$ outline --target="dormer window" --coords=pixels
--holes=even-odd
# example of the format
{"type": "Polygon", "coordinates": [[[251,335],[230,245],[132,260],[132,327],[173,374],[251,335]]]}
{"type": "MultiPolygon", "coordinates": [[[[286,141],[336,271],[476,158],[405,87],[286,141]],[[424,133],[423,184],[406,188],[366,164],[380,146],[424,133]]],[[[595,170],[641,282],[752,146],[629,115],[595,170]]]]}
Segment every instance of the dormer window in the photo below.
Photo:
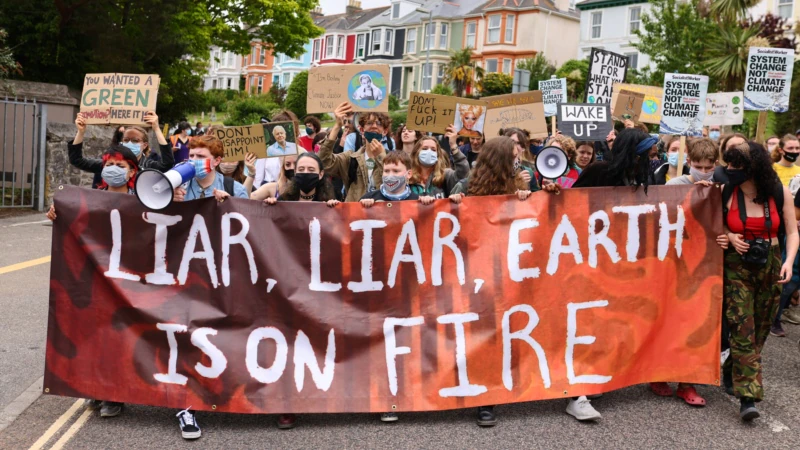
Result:
{"type": "Polygon", "coordinates": [[[394,19],[398,19],[400,15],[400,4],[395,2],[392,6],[391,18],[394,19]]]}

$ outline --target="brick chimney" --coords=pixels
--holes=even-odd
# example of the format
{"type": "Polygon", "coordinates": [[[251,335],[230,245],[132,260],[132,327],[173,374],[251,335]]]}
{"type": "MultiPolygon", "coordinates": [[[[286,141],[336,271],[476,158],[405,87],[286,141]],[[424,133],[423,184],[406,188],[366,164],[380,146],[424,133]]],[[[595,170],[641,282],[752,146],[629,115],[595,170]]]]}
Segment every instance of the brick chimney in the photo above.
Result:
{"type": "Polygon", "coordinates": [[[318,6],[317,7],[310,11],[309,12],[309,13],[313,20],[323,17],[322,7],[318,6]]]}
{"type": "Polygon", "coordinates": [[[349,2],[347,6],[346,7],[346,14],[349,15],[357,12],[361,12],[362,10],[361,5],[361,1],[357,0],[349,0],[349,2]]]}

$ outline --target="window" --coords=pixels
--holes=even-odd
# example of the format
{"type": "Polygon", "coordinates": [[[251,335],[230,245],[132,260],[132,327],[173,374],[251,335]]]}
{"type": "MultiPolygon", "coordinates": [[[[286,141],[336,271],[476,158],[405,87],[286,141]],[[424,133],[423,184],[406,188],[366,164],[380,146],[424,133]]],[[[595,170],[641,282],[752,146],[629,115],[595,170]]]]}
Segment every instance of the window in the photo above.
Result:
{"type": "Polygon", "coordinates": [[[598,39],[601,37],[602,15],[602,11],[591,12],[591,39],[598,39]]]}
{"type": "Polygon", "coordinates": [[[251,64],[255,65],[256,63],[257,65],[257,60],[258,56],[259,48],[254,46],[252,49],[251,54],[251,64]]]}
{"type": "Polygon", "coordinates": [[[283,85],[284,87],[288,87],[290,85],[291,81],[291,73],[284,73],[283,76],[283,85]]]}
{"type": "Polygon", "coordinates": [[[212,80],[212,89],[217,89],[217,80],[212,80]]]}
{"type": "Polygon", "coordinates": [[[392,54],[393,52],[392,43],[393,45],[393,30],[389,29],[385,31],[385,42],[384,49],[383,49],[385,54],[392,54]]]}
{"type": "Polygon", "coordinates": [[[407,29],[406,36],[407,36],[406,47],[406,53],[409,54],[415,53],[416,49],[416,36],[417,28],[407,29]]]}
{"type": "Polygon", "coordinates": [[[783,18],[788,19],[792,18],[793,12],[793,0],[777,0],[778,15],[783,18]]]}
{"type": "Polygon", "coordinates": [[[449,46],[447,44],[448,42],[448,30],[449,24],[445,23],[441,23],[439,42],[439,48],[445,49],[449,46]]]}
{"type": "Polygon", "coordinates": [[[500,40],[500,38],[501,14],[489,16],[488,27],[488,43],[498,43],[500,40]]]}
{"type": "Polygon", "coordinates": [[[428,50],[430,43],[434,37],[433,35],[435,31],[435,29],[432,23],[427,23],[424,27],[424,31],[423,50],[428,50]]]}
{"type": "Polygon", "coordinates": [[[371,45],[371,54],[376,54],[380,52],[381,48],[381,30],[373,30],[371,40],[372,38],[371,45]]]}
{"type": "Polygon", "coordinates": [[[624,55],[628,58],[628,67],[634,69],[638,69],[638,53],[629,53],[624,55]]]}
{"type": "Polygon", "coordinates": [[[337,58],[342,59],[344,58],[344,53],[345,48],[344,44],[345,40],[344,36],[338,36],[337,41],[337,52],[336,54],[337,58]]]}
{"type": "Polygon", "coordinates": [[[400,4],[398,3],[396,3],[392,5],[392,16],[391,14],[392,19],[398,19],[400,15],[400,4]]]}
{"type": "Polygon", "coordinates": [[[227,89],[231,89],[232,87],[232,82],[233,78],[228,78],[227,81],[227,89]]]}
{"type": "Polygon", "coordinates": [[[486,65],[485,72],[488,73],[493,73],[497,72],[497,59],[487,59],[486,61],[485,59],[486,65]]]}
{"type": "Polygon", "coordinates": [[[320,59],[320,40],[314,40],[313,49],[313,53],[312,57],[313,61],[319,61],[320,59]]]}
{"type": "Polygon", "coordinates": [[[470,22],[467,24],[466,39],[466,46],[471,48],[475,48],[476,40],[476,34],[477,22],[470,22]]]}
{"type": "Polygon", "coordinates": [[[425,92],[429,92],[432,88],[431,84],[432,80],[432,63],[423,64],[422,79],[422,90],[425,92]]]}
{"type": "Polygon", "coordinates": [[[262,93],[263,82],[263,78],[264,77],[260,76],[258,78],[258,84],[257,91],[258,93],[262,93]]]}
{"type": "Polygon", "coordinates": [[[255,85],[255,78],[254,76],[250,76],[249,81],[249,91],[252,93],[255,85]]]}
{"type": "Polygon", "coordinates": [[[446,64],[439,64],[438,66],[437,79],[437,85],[439,85],[443,84],[443,80],[445,75],[446,64]]]}
{"type": "Polygon", "coordinates": [[[503,73],[510,74],[511,74],[512,64],[512,60],[510,59],[504,59],[503,62],[503,73]]]}
{"type": "Polygon", "coordinates": [[[357,36],[357,43],[356,58],[363,58],[365,55],[365,47],[366,35],[364,34],[360,34],[358,35],[357,36]]]}
{"type": "Polygon", "coordinates": [[[514,40],[514,36],[515,16],[510,15],[506,17],[505,38],[505,43],[512,43],[514,40]]]}
{"type": "Polygon", "coordinates": [[[327,36],[326,39],[326,52],[325,57],[328,58],[332,58],[334,55],[334,37],[332,36],[327,36]]]}
{"type": "Polygon", "coordinates": [[[641,7],[633,7],[629,9],[629,34],[634,35],[636,31],[638,31],[640,27],[641,17],[641,7]]]}
{"type": "Polygon", "coordinates": [[[262,48],[260,53],[260,57],[259,60],[261,65],[264,65],[265,63],[266,53],[266,49],[264,48],[262,48]]]}

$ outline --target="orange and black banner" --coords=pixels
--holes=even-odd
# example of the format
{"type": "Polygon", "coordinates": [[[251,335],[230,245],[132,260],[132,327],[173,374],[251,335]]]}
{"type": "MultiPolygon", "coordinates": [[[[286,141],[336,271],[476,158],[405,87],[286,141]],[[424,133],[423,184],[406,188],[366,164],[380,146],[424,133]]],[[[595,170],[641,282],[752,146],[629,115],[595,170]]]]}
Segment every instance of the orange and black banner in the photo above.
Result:
{"type": "Polygon", "coordinates": [[[278,203],[274,207],[250,200],[200,200],[175,204],[158,213],[147,211],[133,196],[67,187],[57,193],[52,255],[45,393],[178,408],[248,413],[428,411],[588,395],[646,382],[665,381],[718,384],[722,290],[722,253],[714,238],[722,232],[721,195],[715,187],[677,187],[572,189],[557,195],[539,192],[522,202],[515,197],[466,198],[460,206],[443,199],[428,207],[415,202],[379,203],[367,210],[359,204],[278,203]]]}

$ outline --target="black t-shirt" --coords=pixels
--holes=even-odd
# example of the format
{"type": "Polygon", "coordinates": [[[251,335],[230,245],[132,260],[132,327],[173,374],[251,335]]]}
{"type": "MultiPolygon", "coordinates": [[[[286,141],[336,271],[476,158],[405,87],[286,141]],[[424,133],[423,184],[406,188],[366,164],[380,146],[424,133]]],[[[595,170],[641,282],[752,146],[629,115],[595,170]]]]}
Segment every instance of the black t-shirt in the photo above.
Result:
{"type": "Polygon", "coordinates": [[[609,171],[610,163],[606,161],[597,161],[584,169],[572,188],[598,187],[607,187],[624,186],[623,180],[610,176],[609,171]]]}
{"type": "Polygon", "coordinates": [[[385,197],[382,193],[380,189],[378,189],[367,193],[360,199],[372,199],[376,201],[390,202],[393,201],[418,200],[419,196],[413,192],[410,192],[410,195],[406,198],[402,200],[392,200],[385,197]]]}
{"type": "Polygon", "coordinates": [[[794,200],[794,204],[795,208],[800,208],[800,195],[795,195],[794,200]]]}

